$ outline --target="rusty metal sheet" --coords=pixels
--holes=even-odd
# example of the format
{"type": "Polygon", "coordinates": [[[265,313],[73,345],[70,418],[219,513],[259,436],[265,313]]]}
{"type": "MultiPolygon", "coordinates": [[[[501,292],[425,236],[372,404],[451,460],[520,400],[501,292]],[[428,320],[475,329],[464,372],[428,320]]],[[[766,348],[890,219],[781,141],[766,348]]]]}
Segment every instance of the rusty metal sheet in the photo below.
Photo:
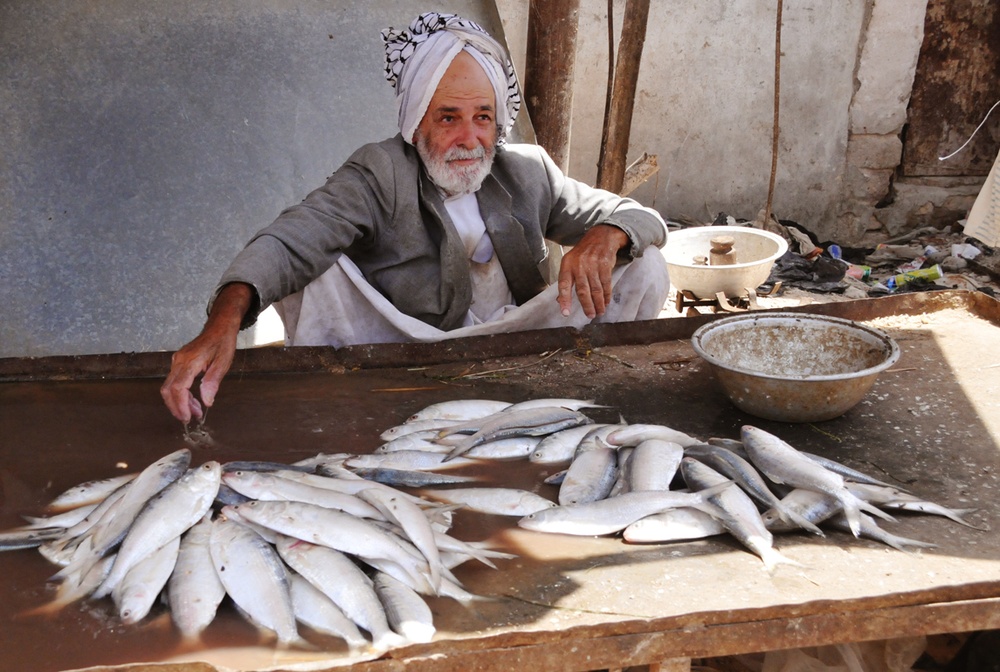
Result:
{"type": "MultiPolygon", "coordinates": [[[[212,625],[201,647],[183,650],[162,615],[139,628],[121,628],[104,602],[79,605],[47,621],[16,616],[43,601],[52,567],[32,552],[0,553],[0,668],[44,671],[158,662],[165,671],[188,672],[192,663],[224,669],[352,669],[365,672],[397,670],[594,669],[648,664],[670,658],[725,654],[841,641],[998,627],[996,601],[1000,599],[1000,537],[927,516],[901,516],[891,531],[940,545],[914,556],[834,532],[824,539],[790,534],[775,540],[782,552],[806,566],[765,572],[759,561],[727,537],[678,544],[628,545],[615,538],[573,538],[531,533],[495,516],[458,515],[454,534],[466,539],[485,539],[520,556],[493,569],[466,565],[455,570],[469,590],[495,598],[467,608],[444,599],[430,600],[440,634],[433,643],[396,650],[378,660],[352,659],[332,643],[328,651],[279,651],[260,645],[257,633],[229,609],[212,625]]],[[[555,396],[591,397],[614,406],[607,417],[667,424],[697,436],[735,436],[743,423],[756,424],[800,447],[882,476],[947,506],[980,509],[969,518],[980,527],[995,527],[1000,507],[995,494],[1000,466],[1000,397],[994,365],[1000,365],[1000,304],[986,296],[963,292],[934,293],[811,306],[807,310],[872,322],[895,337],[903,353],[898,365],[881,376],[863,403],[838,419],[804,426],[754,420],[729,404],[686,338],[710,316],[511,338],[519,349],[504,353],[501,339],[394,348],[345,351],[269,348],[246,352],[227,380],[206,425],[217,444],[197,451],[195,459],[264,459],[291,461],[323,452],[368,452],[379,444],[377,433],[431,402],[457,398],[490,397],[511,400],[555,396]]],[[[30,361],[44,375],[22,380],[28,362],[6,362],[0,393],[0,527],[6,528],[70,485],[147,463],[183,445],[181,430],[159,402],[156,366],[131,379],[108,359],[90,368],[76,378],[66,362],[30,361]]],[[[539,481],[550,470],[512,463],[491,467],[490,479],[552,495],[539,481]]],[[[127,355],[129,365],[144,357],[127,355]]]]}

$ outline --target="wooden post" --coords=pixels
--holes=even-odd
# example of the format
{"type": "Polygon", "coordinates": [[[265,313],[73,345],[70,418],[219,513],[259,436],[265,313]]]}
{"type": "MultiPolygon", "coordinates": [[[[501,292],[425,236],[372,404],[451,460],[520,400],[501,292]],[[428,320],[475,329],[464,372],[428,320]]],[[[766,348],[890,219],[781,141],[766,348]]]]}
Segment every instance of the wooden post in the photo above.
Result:
{"type": "Polygon", "coordinates": [[[620,192],[623,186],[636,87],[651,0],[628,0],[625,9],[610,106],[606,128],[607,133],[602,143],[602,153],[598,163],[597,186],[616,193],[620,192]]]}
{"type": "Polygon", "coordinates": [[[525,100],[538,143],[545,148],[558,166],[565,172],[568,168],[573,88],[578,29],[579,0],[530,0],[526,51],[525,100]]]}

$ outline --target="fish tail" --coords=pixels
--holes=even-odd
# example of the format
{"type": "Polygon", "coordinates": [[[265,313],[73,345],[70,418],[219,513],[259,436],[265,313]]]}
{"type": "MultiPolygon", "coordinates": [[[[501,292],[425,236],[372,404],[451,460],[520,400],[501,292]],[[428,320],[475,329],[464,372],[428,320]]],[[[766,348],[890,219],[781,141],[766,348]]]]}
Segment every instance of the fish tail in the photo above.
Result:
{"type": "Polygon", "coordinates": [[[755,549],[763,562],[766,570],[771,574],[777,566],[782,564],[805,568],[805,565],[785,556],[772,546],[765,546],[755,549]]]}

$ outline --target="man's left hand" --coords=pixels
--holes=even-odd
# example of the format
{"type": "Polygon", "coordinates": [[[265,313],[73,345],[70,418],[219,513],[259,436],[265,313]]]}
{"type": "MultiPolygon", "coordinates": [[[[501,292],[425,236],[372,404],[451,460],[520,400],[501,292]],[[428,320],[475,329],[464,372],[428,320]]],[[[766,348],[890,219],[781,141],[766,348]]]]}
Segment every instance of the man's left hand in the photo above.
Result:
{"type": "Polygon", "coordinates": [[[623,230],[611,225],[596,225],[587,231],[580,241],[562,258],[558,280],[558,302],[563,316],[570,316],[573,288],[586,316],[591,319],[604,314],[612,296],[611,278],[619,250],[629,244],[629,238],[623,230]]]}

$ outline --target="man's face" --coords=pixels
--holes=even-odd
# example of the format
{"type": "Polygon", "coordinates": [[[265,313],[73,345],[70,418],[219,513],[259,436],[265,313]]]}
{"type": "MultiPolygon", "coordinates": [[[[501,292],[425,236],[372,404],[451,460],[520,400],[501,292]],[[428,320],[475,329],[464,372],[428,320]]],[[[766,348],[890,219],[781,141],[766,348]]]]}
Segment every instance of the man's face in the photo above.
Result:
{"type": "Polygon", "coordinates": [[[442,78],[414,137],[417,150],[432,180],[450,196],[473,192],[479,187],[491,168],[497,135],[494,91],[489,78],[472,56],[462,51],[455,58],[442,78]]]}

